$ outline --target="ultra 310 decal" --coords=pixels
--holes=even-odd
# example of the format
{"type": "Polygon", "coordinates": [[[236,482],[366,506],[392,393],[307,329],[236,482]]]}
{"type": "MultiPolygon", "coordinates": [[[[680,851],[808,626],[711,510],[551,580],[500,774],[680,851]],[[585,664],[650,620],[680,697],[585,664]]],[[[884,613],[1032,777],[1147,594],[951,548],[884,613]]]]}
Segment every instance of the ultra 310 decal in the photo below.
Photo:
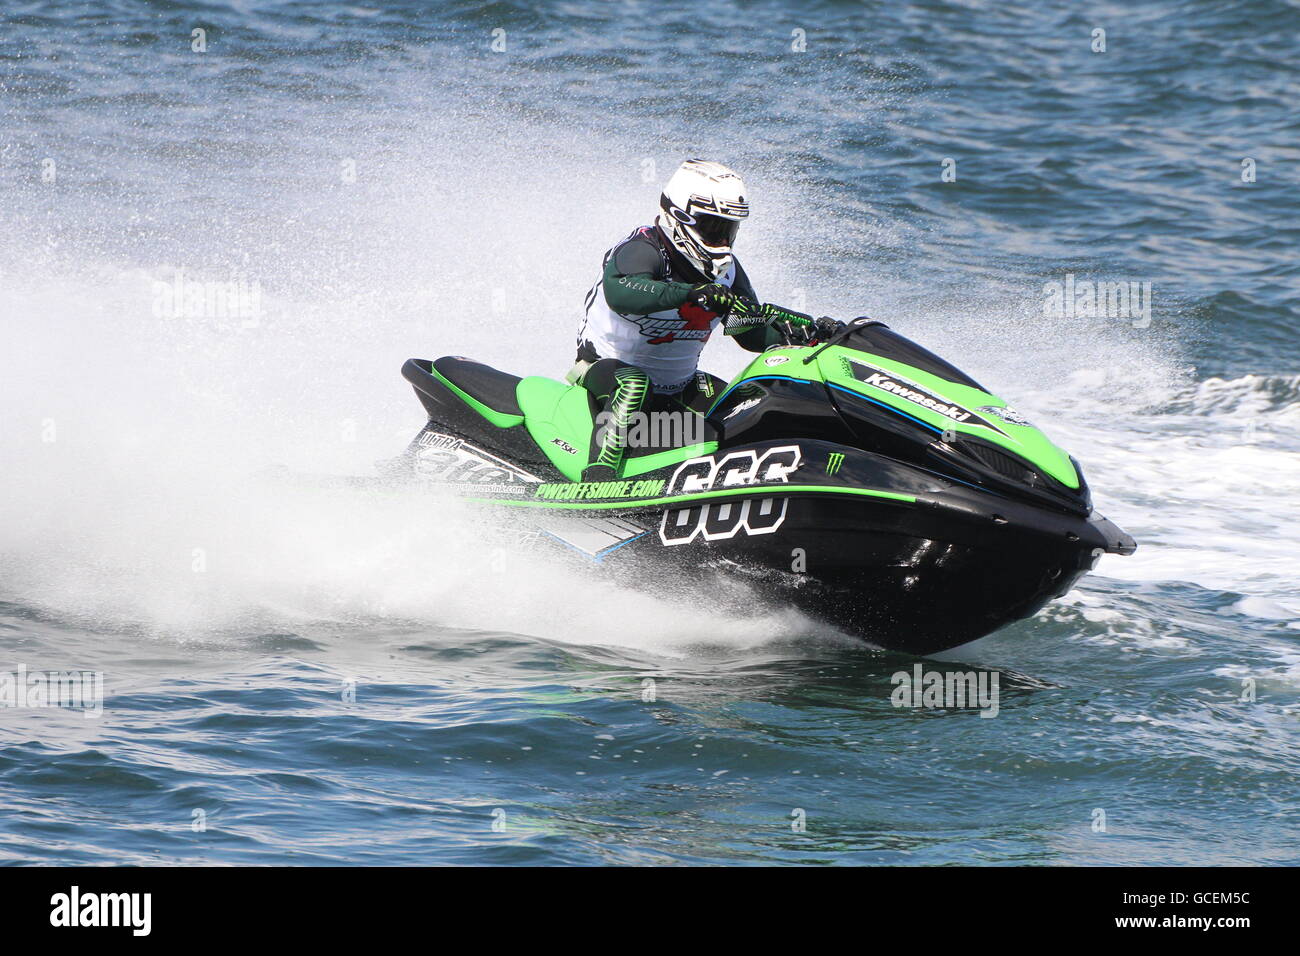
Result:
{"type": "Polygon", "coordinates": [[[457,436],[426,429],[414,441],[411,450],[414,460],[414,472],[423,480],[439,484],[470,484],[480,493],[488,486],[509,494],[524,494],[540,480],[529,473],[457,436]]]}

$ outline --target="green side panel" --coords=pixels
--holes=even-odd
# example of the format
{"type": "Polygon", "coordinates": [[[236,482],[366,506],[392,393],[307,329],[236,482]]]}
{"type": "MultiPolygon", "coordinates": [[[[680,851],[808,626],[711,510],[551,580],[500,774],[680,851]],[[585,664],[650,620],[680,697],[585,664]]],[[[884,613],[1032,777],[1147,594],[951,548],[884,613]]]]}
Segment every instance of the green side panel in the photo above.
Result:
{"type": "Polygon", "coordinates": [[[768,351],[757,357],[736,376],[718,395],[714,405],[729,391],[744,380],[756,377],[777,375],[788,378],[819,382],[823,380],[818,361],[805,365],[802,360],[817,349],[813,348],[790,346],[782,346],[768,351]]]}
{"type": "MultiPolygon", "coordinates": [[[[516,398],[525,414],[524,423],[530,435],[555,467],[570,480],[577,481],[586,465],[594,423],[591,416],[586,390],[579,386],[570,386],[545,377],[535,376],[521,379],[516,389],[516,398]],[[561,440],[577,453],[571,454],[555,442],[555,438],[561,440]]],[[[626,457],[620,473],[628,478],[717,451],[717,442],[707,442],[638,457],[626,457]]]]}
{"type": "Polygon", "coordinates": [[[524,414],[524,423],[530,435],[555,467],[570,480],[577,481],[586,465],[593,426],[586,389],[539,376],[521,378],[516,389],[516,398],[524,414]],[[574,451],[566,451],[564,447],[554,442],[558,439],[574,451]]]}
{"type": "Polygon", "coordinates": [[[956,422],[941,413],[855,378],[846,370],[845,359],[857,358],[893,375],[974,412],[982,406],[1007,407],[1006,402],[984,391],[944,379],[936,375],[888,358],[838,346],[821,349],[816,361],[805,364],[803,360],[817,348],[793,347],[770,350],[757,358],[728,386],[727,391],[746,379],[764,376],[779,376],[802,380],[832,383],[899,410],[940,430],[948,429],[977,436],[1017,454],[1069,488],[1079,488],[1079,477],[1067,453],[1034,426],[1013,424],[991,416],[986,420],[977,414],[965,422],[956,422]]]}
{"type": "Polygon", "coordinates": [[[568,510],[606,510],[664,506],[727,497],[779,497],[809,493],[865,497],[912,503],[916,501],[915,496],[871,489],[809,485],[789,485],[772,484],[743,488],[720,489],[697,493],[638,499],[589,502],[477,498],[467,498],[462,500],[488,504],[568,510]]]}
{"type": "Polygon", "coordinates": [[[472,397],[438,372],[436,368],[431,367],[430,371],[433,376],[447,387],[467,405],[496,427],[506,428],[518,425],[525,421],[522,416],[503,413],[493,409],[472,397]]]}
{"type": "Polygon", "coordinates": [[[671,449],[639,457],[625,458],[621,471],[622,477],[633,477],[693,458],[711,454],[718,449],[718,443],[713,441],[671,449]]]}

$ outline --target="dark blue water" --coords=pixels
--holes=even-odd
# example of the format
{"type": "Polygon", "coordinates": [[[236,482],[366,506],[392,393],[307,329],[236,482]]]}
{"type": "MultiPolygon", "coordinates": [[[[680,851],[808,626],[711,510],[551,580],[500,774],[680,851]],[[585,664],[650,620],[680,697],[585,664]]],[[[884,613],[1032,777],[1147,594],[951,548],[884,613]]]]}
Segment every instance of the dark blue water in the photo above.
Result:
{"type": "MultiPolygon", "coordinates": [[[[0,861],[32,863],[1296,863],[1300,672],[1297,521],[1300,517],[1300,147],[1300,6],[1279,2],[1083,4],[453,4],[9,2],[0,17],[0,670],[102,672],[103,711],[0,707],[0,861]],[[607,245],[653,214],[661,181],[689,155],[722,159],[747,177],[755,209],[737,248],[762,297],[820,314],[873,314],[943,353],[1018,406],[1082,460],[1100,508],[1142,542],[1133,558],[1108,557],[1077,591],[1032,618],[923,666],[999,673],[999,711],[894,708],[892,675],[916,662],[849,642],[727,590],[712,598],[622,588],[487,540],[475,516],[445,501],[314,487],[265,477],[267,466],[358,475],[401,448],[423,419],[395,370],[408,355],[469,354],[520,373],[561,375],[569,363],[579,307],[607,245]],[[1045,284],[1081,280],[1151,283],[1149,316],[1046,315],[1045,284]],[[256,316],[170,315],[156,296],[175,276],[256,284],[256,316]]],[[[729,377],[744,355],[722,340],[707,348],[706,367],[729,377]]]]}

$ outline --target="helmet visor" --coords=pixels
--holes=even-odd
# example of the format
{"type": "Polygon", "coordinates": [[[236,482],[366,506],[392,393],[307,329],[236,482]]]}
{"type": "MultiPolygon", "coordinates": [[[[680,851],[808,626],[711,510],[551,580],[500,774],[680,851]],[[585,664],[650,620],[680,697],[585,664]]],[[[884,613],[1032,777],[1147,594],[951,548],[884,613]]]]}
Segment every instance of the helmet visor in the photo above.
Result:
{"type": "Polygon", "coordinates": [[[740,225],[740,221],[707,214],[699,214],[696,218],[695,229],[701,240],[707,245],[714,247],[730,247],[734,242],[740,225]]]}

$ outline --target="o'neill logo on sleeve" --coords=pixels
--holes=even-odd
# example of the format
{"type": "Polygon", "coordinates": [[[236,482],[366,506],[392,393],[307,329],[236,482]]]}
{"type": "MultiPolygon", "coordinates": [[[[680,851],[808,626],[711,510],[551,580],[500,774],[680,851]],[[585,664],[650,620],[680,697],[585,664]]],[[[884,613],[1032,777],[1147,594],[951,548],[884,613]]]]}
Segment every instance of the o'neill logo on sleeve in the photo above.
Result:
{"type": "Polygon", "coordinates": [[[82,893],[75,884],[68,893],[58,893],[51,897],[50,925],[56,927],[130,927],[134,936],[148,936],[151,931],[151,893],[82,893]]]}
{"type": "Polygon", "coordinates": [[[934,393],[915,383],[895,374],[854,359],[847,359],[848,372],[856,380],[938,413],[954,422],[975,424],[989,428],[1001,434],[1006,433],[971,410],[934,393]]]}

